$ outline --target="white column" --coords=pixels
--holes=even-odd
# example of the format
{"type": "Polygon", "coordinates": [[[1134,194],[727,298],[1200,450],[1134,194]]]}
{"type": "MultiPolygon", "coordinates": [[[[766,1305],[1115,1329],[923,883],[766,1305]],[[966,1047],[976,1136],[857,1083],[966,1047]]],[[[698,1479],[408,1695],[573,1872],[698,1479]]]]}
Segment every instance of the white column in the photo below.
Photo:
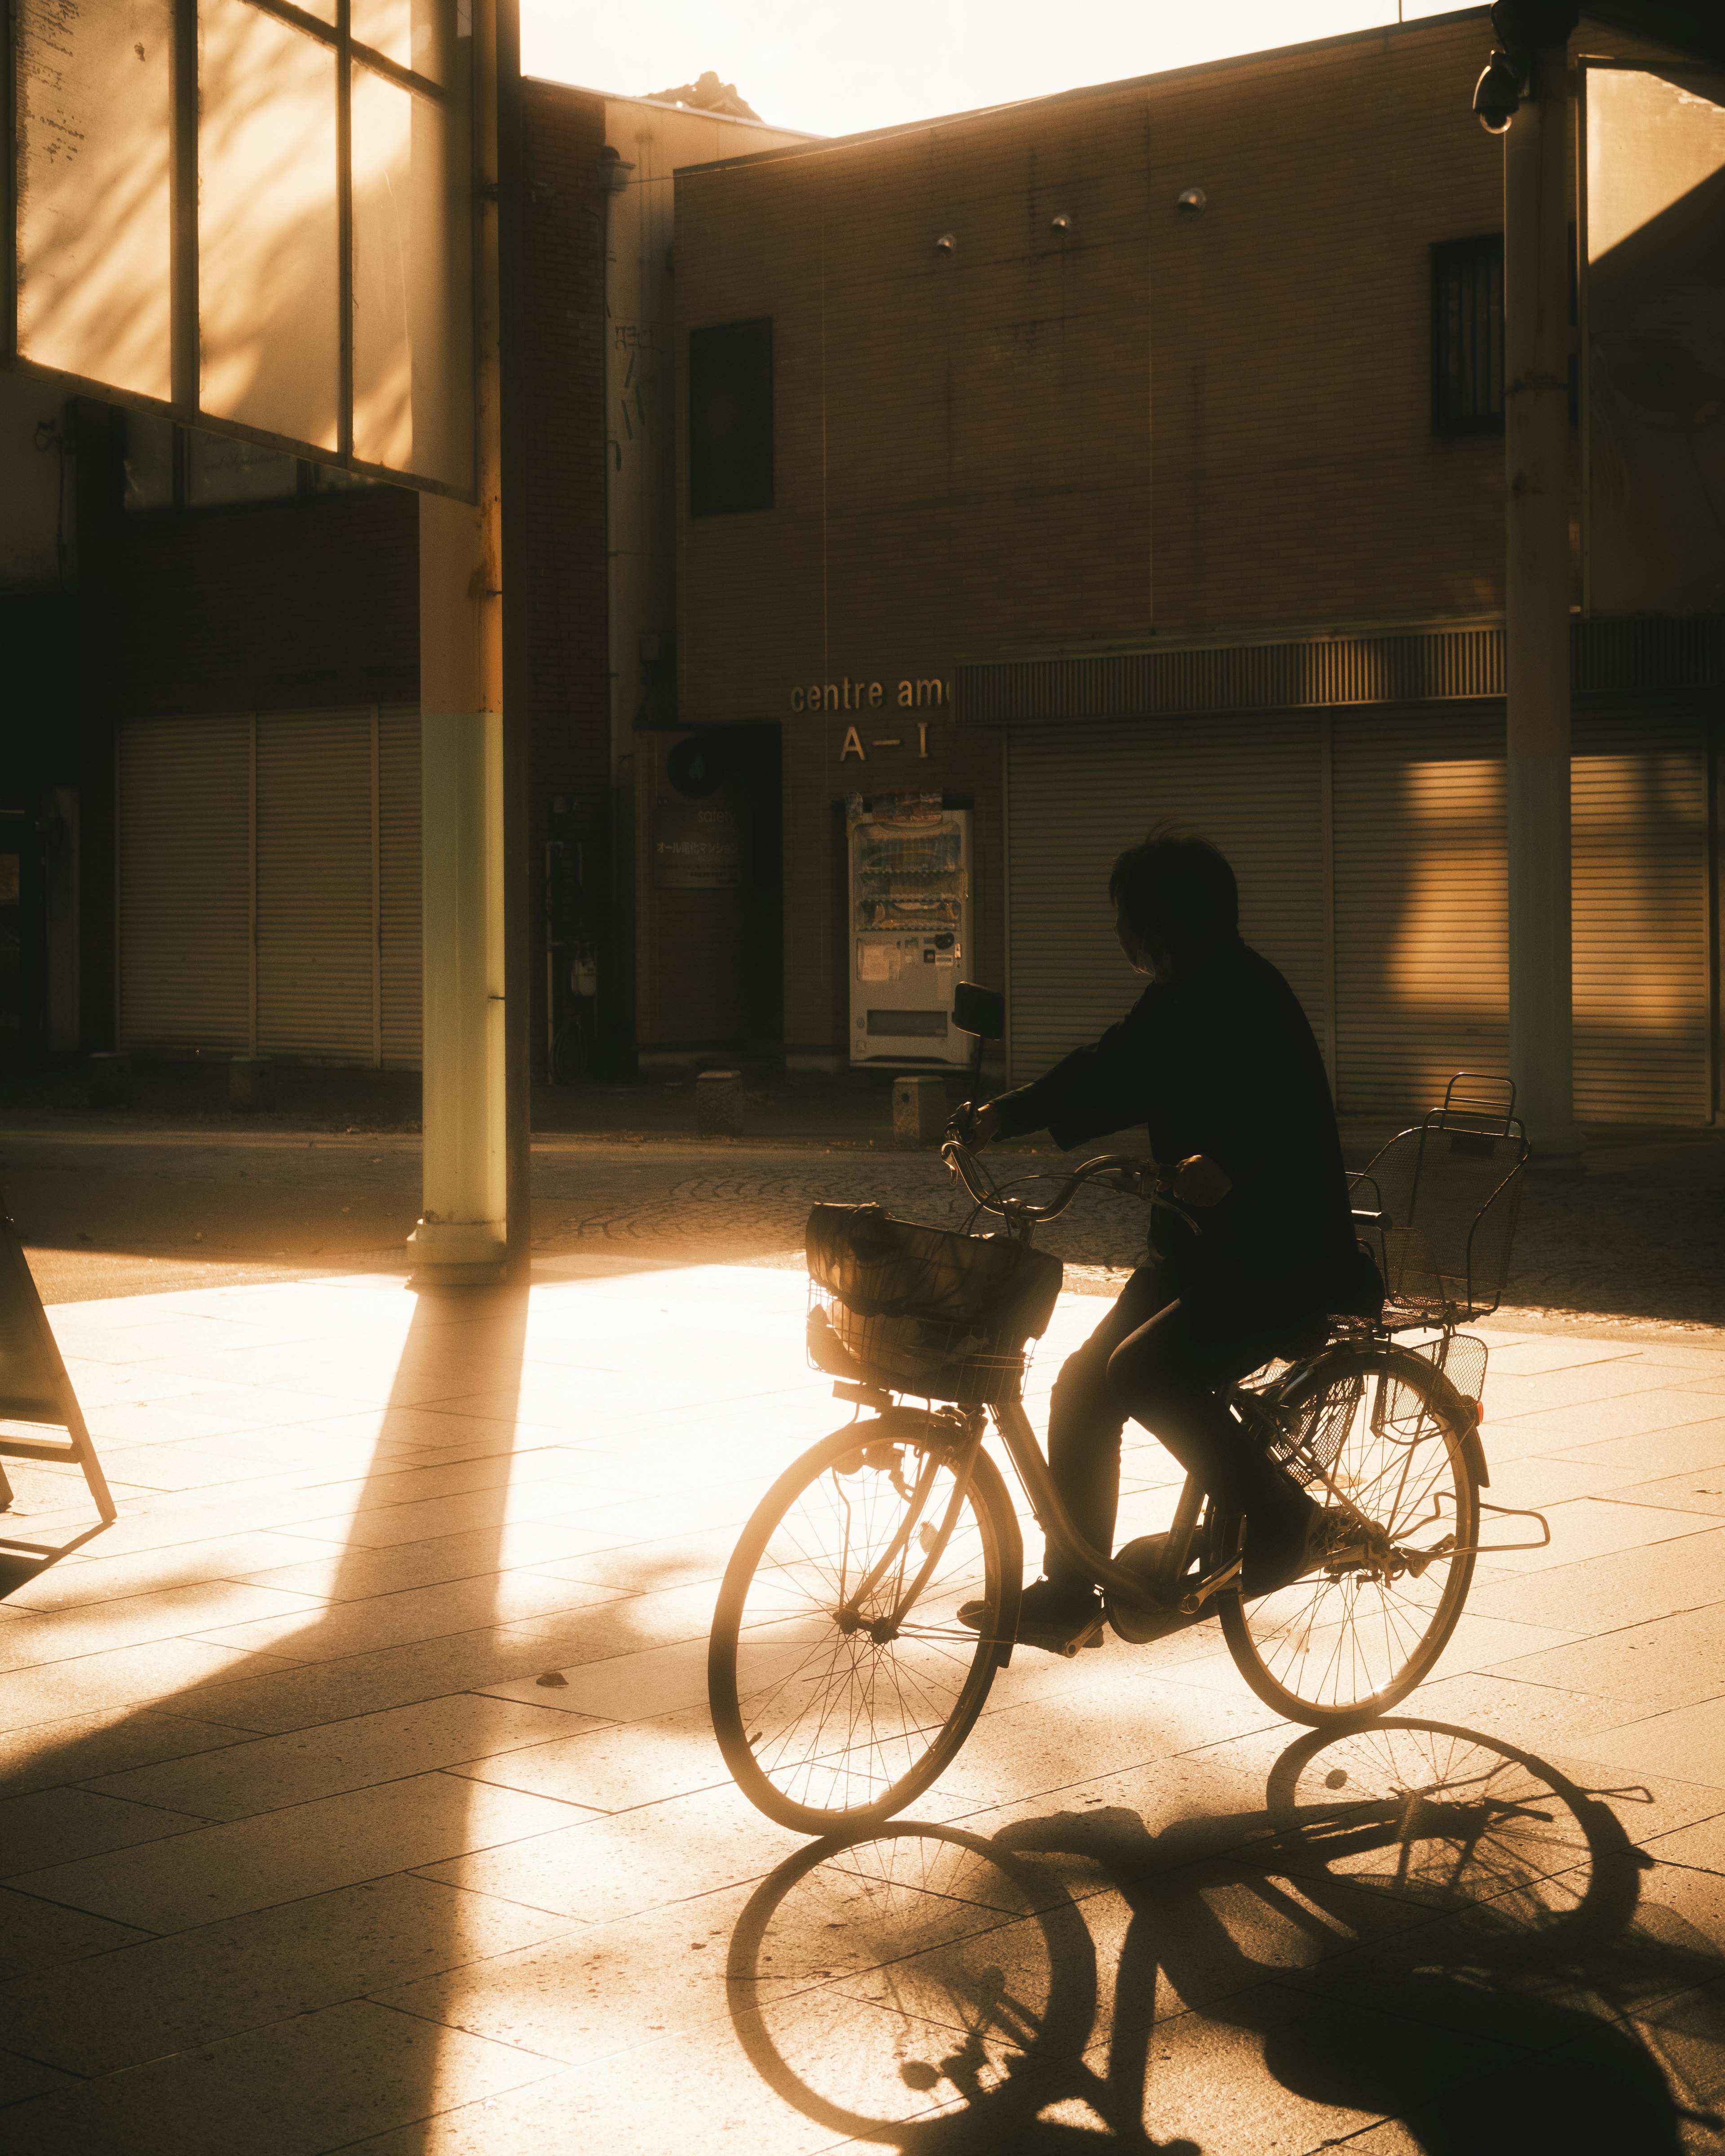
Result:
{"type": "Polygon", "coordinates": [[[1537,1158],[1572,1161],[1582,1149],[1573,1103],[1570,803],[1568,300],[1568,49],[1555,43],[1536,48],[1529,91],[1505,137],[1505,405],[1507,511],[1506,632],[1510,1070],[1537,1158]]]}
{"type": "Polygon", "coordinates": [[[420,495],[424,998],[424,1214],[411,1240],[415,1278],[470,1284],[503,1278],[506,1236],[503,937],[502,732],[501,699],[483,695],[480,603],[472,597],[475,567],[485,567],[483,518],[472,507],[438,495],[420,495]]]}
{"type": "Polygon", "coordinates": [[[506,1060],[501,385],[495,5],[480,0],[474,8],[475,172],[480,204],[475,267],[478,385],[478,506],[424,492],[419,498],[423,912],[423,1215],[410,1241],[415,1280],[462,1285],[501,1281],[506,1276],[508,1195],[506,1060]]]}

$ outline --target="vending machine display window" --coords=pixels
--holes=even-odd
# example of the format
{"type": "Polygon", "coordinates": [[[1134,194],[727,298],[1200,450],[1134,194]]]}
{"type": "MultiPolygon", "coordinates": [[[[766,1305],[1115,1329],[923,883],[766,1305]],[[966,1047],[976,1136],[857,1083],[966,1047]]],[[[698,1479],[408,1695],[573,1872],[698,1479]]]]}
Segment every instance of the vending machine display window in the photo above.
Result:
{"type": "Polygon", "coordinates": [[[851,1063],[901,1068],[967,1065],[973,1058],[975,1043],[952,1024],[953,999],[972,936],[972,812],[945,807],[940,793],[919,793],[850,798],[846,814],[852,955],[850,971],[851,1063]]]}

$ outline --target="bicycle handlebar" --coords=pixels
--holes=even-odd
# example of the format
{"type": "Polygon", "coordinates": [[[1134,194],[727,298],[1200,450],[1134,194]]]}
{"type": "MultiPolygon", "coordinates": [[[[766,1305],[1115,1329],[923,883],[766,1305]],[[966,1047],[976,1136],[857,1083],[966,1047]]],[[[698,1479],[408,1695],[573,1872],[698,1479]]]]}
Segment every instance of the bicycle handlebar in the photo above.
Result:
{"type": "Polygon", "coordinates": [[[947,1139],[941,1147],[942,1158],[981,1209],[1029,1225],[1051,1220],[1065,1211],[1083,1183],[1103,1173],[1118,1177],[1116,1187],[1148,1203],[1153,1209],[1170,1211],[1184,1221],[1195,1235],[1202,1235],[1201,1226],[1189,1210],[1156,1189],[1155,1179],[1161,1173],[1158,1163],[1148,1157],[1118,1155],[1097,1156],[1081,1163],[1051,1200],[1040,1204],[978,1183],[976,1154],[957,1137],[947,1139]]]}

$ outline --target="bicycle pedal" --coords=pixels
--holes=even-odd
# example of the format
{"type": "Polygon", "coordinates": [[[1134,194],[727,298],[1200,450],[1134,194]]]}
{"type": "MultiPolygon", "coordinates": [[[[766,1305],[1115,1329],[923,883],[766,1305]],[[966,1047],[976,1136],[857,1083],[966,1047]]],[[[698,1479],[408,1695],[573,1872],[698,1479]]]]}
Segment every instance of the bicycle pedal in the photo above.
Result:
{"type": "Polygon", "coordinates": [[[1101,1647],[1104,1620],[1099,1614],[1078,1635],[1051,1630],[1040,1632],[1019,1629],[1017,1643],[1068,1659],[1074,1659],[1081,1650],[1101,1647]]]}

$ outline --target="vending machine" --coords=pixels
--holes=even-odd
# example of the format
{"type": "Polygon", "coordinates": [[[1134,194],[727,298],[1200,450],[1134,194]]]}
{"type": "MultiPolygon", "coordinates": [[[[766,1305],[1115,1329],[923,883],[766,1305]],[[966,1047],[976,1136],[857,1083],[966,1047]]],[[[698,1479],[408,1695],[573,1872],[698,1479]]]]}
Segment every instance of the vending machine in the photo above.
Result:
{"type": "Polygon", "coordinates": [[[850,1059],[852,1065],[903,1069],[965,1066],[973,1060],[977,1043],[952,1025],[953,998],[972,947],[972,811],[947,808],[938,792],[850,797],[846,813],[850,920],[850,1059]]]}

